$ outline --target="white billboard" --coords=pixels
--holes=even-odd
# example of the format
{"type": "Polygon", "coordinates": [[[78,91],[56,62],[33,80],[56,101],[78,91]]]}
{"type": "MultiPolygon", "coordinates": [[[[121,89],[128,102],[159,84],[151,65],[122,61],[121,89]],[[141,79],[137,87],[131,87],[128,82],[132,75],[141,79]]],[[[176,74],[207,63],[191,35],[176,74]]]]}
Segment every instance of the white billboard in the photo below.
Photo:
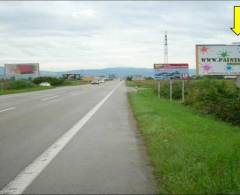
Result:
{"type": "Polygon", "coordinates": [[[39,64],[37,63],[24,63],[20,64],[5,64],[5,75],[7,78],[12,77],[20,77],[18,78],[25,77],[35,77],[39,76],[39,64]]]}
{"type": "Polygon", "coordinates": [[[197,75],[240,75],[240,45],[196,45],[196,67],[197,75]]]}

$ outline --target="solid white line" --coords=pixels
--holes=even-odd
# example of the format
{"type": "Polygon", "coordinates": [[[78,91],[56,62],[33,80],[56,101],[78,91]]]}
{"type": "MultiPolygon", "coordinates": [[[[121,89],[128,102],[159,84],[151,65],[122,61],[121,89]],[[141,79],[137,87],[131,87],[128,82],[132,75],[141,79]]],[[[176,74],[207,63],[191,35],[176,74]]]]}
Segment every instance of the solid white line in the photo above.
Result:
{"type": "Polygon", "coordinates": [[[13,110],[16,108],[14,107],[10,107],[3,110],[0,110],[0,113],[8,111],[13,110]]]}
{"type": "Polygon", "coordinates": [[[60,96],[56,95],[54,96],[53,96],[41,99],[43,101],[51,100],[56,98],[60,96]]]}
{"type": "Polygon", "coordinates": [[[115,91],[122,83],[121,81],[117,86],[115,86],[113,90],[112,90],[96,105],[79,121],[70,129],[64,134],[54,143],[36,159],[29,165],[13,180],[3,188],[0,192],[0,194],[20,194],[24,192],[24,191],[37,177],[47,166],[56,156],[70,141],[79,131],[86,123],[97,111],[107,100],[115,91]]]}

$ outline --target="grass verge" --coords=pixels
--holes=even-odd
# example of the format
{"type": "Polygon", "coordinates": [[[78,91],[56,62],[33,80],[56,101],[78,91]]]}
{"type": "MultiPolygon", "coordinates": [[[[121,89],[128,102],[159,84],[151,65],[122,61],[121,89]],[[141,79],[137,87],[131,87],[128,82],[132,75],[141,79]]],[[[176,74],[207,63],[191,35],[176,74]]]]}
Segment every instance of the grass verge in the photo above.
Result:
{"type": "Polygon", "coordinates": [[[10,94],[21,93],[28,92],[37,91],[51,89],[55,88],[53,87],[48,87],[36,86],[36,87],[21,89],[15,89],[7,90],[3,90],[1,91],[0,89],[0,95],[5,95],[10,94]]]}
{"type": "Polygon", "coordinates": [[[91,83],[89,81],[79,80],[65,80],[63,84],[63,86],[74,86],[87,84],[91,83]]]}
{"type": "Polygon", "coordinates": [[[5,84],[4,85],[8,84],[10,82],[7,82],[1,83],[1,80],[0,83],[0,95],[4,95],[11,94],[27,92],[43,90],[57,88],[55,87],[71,86],[75,86],[80,85],[89,84],[89,82],[81,80],[64,80],[64,81],[61,85],[48,87],[40,86],[35,84],[30,81],[12,81],[11,84],[13,84],[9,87],[8,85],[8,89],[1,89],[1,84],[5,84]]]}
{"type": "Polygon", "coordinates": [[[223,194],[230,193],[240,194],[240,128],[217,120],[213,118],[196,113],[190,108],[175,102],[170,103],[168,100],[159,99],[154,93],[152,89],[145,89],[137,92],[129,94],[129,100],[140,129],[145,141],[149,155],[154,167],[154,173],[158,186],[159,193],[192,194],[221,193],[223,194]]]}

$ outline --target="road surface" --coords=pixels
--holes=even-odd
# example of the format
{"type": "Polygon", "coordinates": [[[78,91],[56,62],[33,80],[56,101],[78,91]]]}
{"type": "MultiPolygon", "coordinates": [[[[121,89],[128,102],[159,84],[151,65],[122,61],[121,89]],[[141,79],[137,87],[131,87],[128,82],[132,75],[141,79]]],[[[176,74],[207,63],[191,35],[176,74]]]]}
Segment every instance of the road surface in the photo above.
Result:
{"type": "Polygon", "coordinates": [[[117,194],[151,194],[155,192],[154,185],[151,173],[151,168],[145,156],[144,147],[137,133],[133,118],[128,106],[125,83],[118,81],[112,81],[99,85],[88,85],[58,88],[50,90],[10,95],[0,96],[0,193],[49,194],[117,194]]]}

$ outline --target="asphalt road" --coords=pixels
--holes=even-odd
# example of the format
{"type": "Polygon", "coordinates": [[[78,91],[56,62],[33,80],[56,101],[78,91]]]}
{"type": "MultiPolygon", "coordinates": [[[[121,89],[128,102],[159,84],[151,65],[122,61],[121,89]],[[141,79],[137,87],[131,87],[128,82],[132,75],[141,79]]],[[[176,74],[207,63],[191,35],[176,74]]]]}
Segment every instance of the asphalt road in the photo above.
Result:
{"type": "Polygon", "coordinates": [[[13,191],[20,186],[25,186],[22,193],[27,194],[115,194],[150,194],[155,192],[154,183],[152,179],[151,170],[145,155],[144,147],[139,136],[131,113],[128,106],[127,97],[127,90],[124,83],[119,81],[113,81],[98,85],[88,85],[69,87],[64,87],[50,90],[19,94],[0,96],[0,190],[5,189],[8,184],[13,191]],[[47,162],[44,166],[40,164],[38,159],[44,152],[46,159],[41,160],[47,162]],[[58,148],[58,152],[54,155],[49,152],[47,148],[58,148]],[[75,131],[71,138],[64,138],[65,134],[71,133],[72,130],[75,131]],[[66,143],[67,144],[63,145],[64,141],[60,139],[56,146],[51,146],[62,136],[66,143]],[[24,172],[25,176],[20,174],[24,172]],[[36,175],[31,177],[31,174],[36,175]]]}

